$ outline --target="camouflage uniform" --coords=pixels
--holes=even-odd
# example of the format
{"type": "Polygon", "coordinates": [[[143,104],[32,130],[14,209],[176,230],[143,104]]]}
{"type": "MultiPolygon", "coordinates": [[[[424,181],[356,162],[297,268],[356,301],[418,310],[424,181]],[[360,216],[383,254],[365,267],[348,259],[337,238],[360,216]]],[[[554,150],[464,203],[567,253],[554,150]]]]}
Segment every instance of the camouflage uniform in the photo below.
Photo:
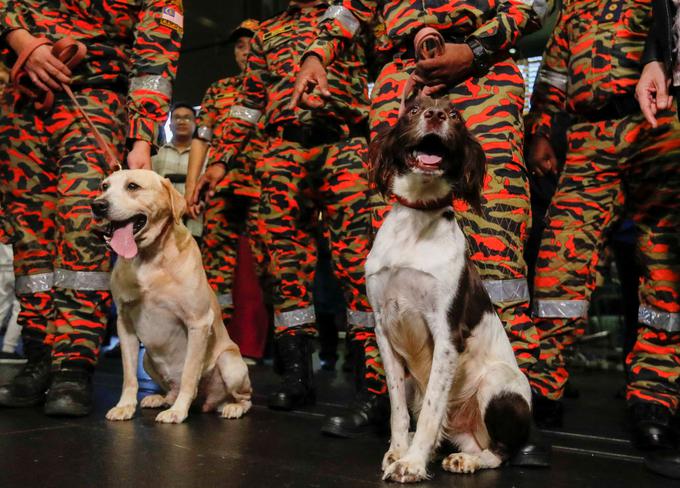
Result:
{"type": "MultiPolygon", "coordinates": [[[[321,210],[330,230],[331,249],[335,271],[340,280],[346,297],[348,322],[354,331],[373,328],[373,316],[365,294],[364,263],[367,255],[370,220],[366,156],[366,142],[368,107],[366,62],[363,44],[351,45],[330,69],[329,82],[334,95],[324,108],[312,111],[299,108],[287,109],[301,57],[305,49],[316,37],[318,25],[327,15],[328,5],[325,1],[302,5],[292,2],[281,15],[263,22],[252,43],[242,96],[231,111],[236,122],[226,132],[215,158],[227,161],[237,154],[262,115],[269,139],[262,162],[260,211],[271,270],[275,281],[273,294],[276,335],[293,334],[311,334],[315,332],[315,316],[311,292],[315,262],[314,238],[307,228],[312,215],[321,210]]],[[[383,383],[374,386],[377,390],[384,391],[383,383]]]]}
{"type": "Polygon", "coordinates": [[[645,121],[633,96],[640,73],[640,61],[651,20],[651,0],[571,0],[566,6],[547,46],[532,102],[532,133],[549,136],[555,117],[563,110],[574,116],[568,135],[568,155],[548,215],[537,262],[534,304],[535,323],[541,335],[541,360],[529,374],[533,388],[543,396],[552,400],[561,398],[568,377],[561,351],[584,326],[591,294],[596,285],[596,272],[606,234],[621,215],[625,204],[630,206],[638,231],[638,248],[643,257],[643,274],[640,286],[639,330],[637,342],[628,357],[629,377],[627,396],[629,403],[652,402],[675,411],[679,402],[680,352],[680,237],[677,217],[680,211],[677,196],[680,185],[680,126],[675,109],[659,114],[659,128],[653,129],[645,121]]]}
{"type": "MultiPolygon", "coordinates": [[[[17,99],[15,109],[0,122],[0,181],[8,202],[7,214],[13,229],[14,264],[17,291],[21,305],[20,320],[27,354],[44,348],[43,343],[52,344],[52,368],[57,369],[73,365],[90,369],[96,362],[110,304],[109,281],[110,257],[102,238],[92,233],[90,204],[109,168],[82,117],[63,92],[58,92],[52,110],[40,114],[26,100],[17,99]]],[[[72,88],[80,104],[88,113],[106,141],[121,160],[126,139],[153,142],[167,112],[182,32],[181,2],[176,0],[134,0],[112,6],[107,0],[9,0],[0,3],[0,37],[15,29],[23,28],[36,37],[43,36],[54,43],[67,35],[86,44],[88,49],[85,59],[73,69],[72,88]]]]}
{"type": "MultiPolygon", "coordinates": [[[[234,307],[232,293],[232,289],[236,266],[239,235],[246,233],[249,237],[259,276],[263,276],[266,264],[262,241],[258,236],[258,214],[259,186],[254,178],[255,166],[260,160],[264,144],[263,134],[259,130],[256,136],[252,138],[240,156],[230,161],[228,174],[217,186],[217,195],[209,203],[204,215],[204,232],[202,242],[202,251],[204,263],[209,282],[218,295],[225,323],[231,323],[234,307]]],[[[242,75],[218,80],[209,87],[204,96],[198,120],[196,137],[208,143],[221,140],[231,120],[230,113],[243,83],[242,75]]],[[[207,156],[209,161],[215,157],[212,149],[207,156]]]]}
{"type": "MultiPolygon", "coordinates": [[[[378,50],[391,55],[391,60],[382,68],[372,93],[371,122],[372,134],[396,123],[402,93],[407,80],[414,68],[413,37],[424,25],[436,28],[448,42],[462,42],[474,36],[480,42],[492,61],[487,72],[475,74],[448,88],[448,95],[463,115],[470,130],[482,144],[487,156],[487,175],[484,186],[482,216],[471,213],[461,202],[457,202],[458,217],[468,238],[472,258],[505,325],[521,368],[526,371],[538,359],[538,337],[529,317],[529,298],[522,250],[530,222],[530,208],[527,179],[522,156],[524,83],[519,70],[507,53],[521,35],[538,29],[540,22],[529,1],[431,1],[341,0],[332,7],[332,20],[322,24],[319,37],[307,53],[318,55],[325,65],[332,67],[337,56],[358,34],[363,26],[370,25],[379,13],[384,19],[385,31],[378,43],[378,50]]],[[[391,205],[385,202],[375,212],[374,227],[378,227],[391,205]]]]}

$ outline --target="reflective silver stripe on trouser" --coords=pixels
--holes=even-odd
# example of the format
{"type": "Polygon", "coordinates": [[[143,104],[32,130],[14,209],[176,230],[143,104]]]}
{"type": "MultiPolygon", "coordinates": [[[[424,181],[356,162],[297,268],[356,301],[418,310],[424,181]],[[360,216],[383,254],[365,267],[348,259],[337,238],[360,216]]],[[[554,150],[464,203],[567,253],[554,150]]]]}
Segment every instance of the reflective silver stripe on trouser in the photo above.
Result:
{"type": "Polygon", "coordinates": [[[213,129],[207,126],[200,126],[197,130],[197,137],[202,140],[209,142],[211,141],[213,136],[213,129]]]}
{"type": "Polygon", "coordinates": [[[230,117],[240,119],[248,122],[254,124],[259,120],[262,114],[260,110],[253,109],[239,105],[235,105],[231,108],[229,113],[230,117]]]}
{"type": "Polygon", "coordinates": [[[312,324],[316,322],[315,310],[313,306],[307,308],[294,310],[277,314],[274,316],[275,327],[291,328],[307,324],[312,324]]]}
{"type": "Polygon", "coordinates": [[[568,80],[567,76],[553,71],[543,67],[540,68],[536,81],[537,83],[542,82],[550,85],[562,91],[566,91],[568,80]]]}
{"type": "Polygon", "coordinates": [[[227,294],[222,294],[218,295],[218,301],[220,306],[222,307],[229,306],[233,306],[233,298],[231,293],[225,293],[227,294]]]}
{"type": "Polygon", "coordinates": [[[110,272],[86,271],[74,271],[62,269],[56,269],[54,273],[54,286],[56,287],[76,290],[87,291],[110,290],[110,272]]]}
{"type": "Polygon", "coordinates": [[[649,305],[640,305],[638,315],[639,322],[652,328],[669,332],[680,332],[680,314],[667,312],[649,305]]]}
{"type": "MultiPolygon", "coordinates": [[[[538,15],[542,22],[545,22],[545,17],[548,11],[548,4],[547,0],[519,0],[526,5],[531,6],[534,11],[538,15]]],[[[506,2],[509,0],[501,0],[506,2]]]]}
{"type": "Polygon", "coordinates": [[[347,309],[347,321],[348,325],[360,328],[375,328],[375,320],[373,312],[358,311],[354,310],[347,309]]]}
{"type": "Polygon", "coordinates": [[[15,283],[15,293],[18,295],[24,295],[34,293],[49,291],[54,286],[54,273],[48,272],[49,273],[32,274],[34,275],[17,276],[15,283]]]}
{"type": "Polygon", "coordinates": [[[496,304],[508,302],[512,302],[525,301],[529,300],[529,291],[526,279],[510,279],[508,280],[483,280],[483,284],[492,302],[496,304]]]}
{"type": "Polygon", "coordinates": [[[130,79],[130,93],[139,90],[145,90],[158,93],[170,98],[172,95],[172,84],[168,79],[158,75],[144,75],[140,76],[137,76],[130,79]]]}
{"type": "Polygon", "coordinates": [[[587,317],[589,305],[588,301],[584,300],[535,300],[534,305],[534,315],[543,318],[583,318],[587,317]]]}
{"type": "Polygon", "coordinates": [[[347,31],[349,31],[353,37],[359,29],[360,23],[358,19],[346,8],[342,6],[335,5],[329,7],[319,21],[323,21],[327,19],[337,19],[347,31]]]}

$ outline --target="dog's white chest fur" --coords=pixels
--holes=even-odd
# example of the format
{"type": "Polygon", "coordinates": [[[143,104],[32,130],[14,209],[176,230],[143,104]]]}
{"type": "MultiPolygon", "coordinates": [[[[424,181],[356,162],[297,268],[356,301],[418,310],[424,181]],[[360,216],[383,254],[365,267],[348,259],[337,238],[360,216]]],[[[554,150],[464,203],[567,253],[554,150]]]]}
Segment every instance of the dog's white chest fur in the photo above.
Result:
{"type": "Polygon", "coordinates": [[[414,270],[428,275],[437,282],[437,289],[428,291],[450,298],[460,277],[465,261],[465,239],[455,220],[441,217],[444,210],[423,212],[395,204],[378,233],[366,263],[366,273],[370,295],[378,296],[384,294],[375,286],[381,286],[372,277],[382,271],[390,273],[403,269],[414,270]]]}

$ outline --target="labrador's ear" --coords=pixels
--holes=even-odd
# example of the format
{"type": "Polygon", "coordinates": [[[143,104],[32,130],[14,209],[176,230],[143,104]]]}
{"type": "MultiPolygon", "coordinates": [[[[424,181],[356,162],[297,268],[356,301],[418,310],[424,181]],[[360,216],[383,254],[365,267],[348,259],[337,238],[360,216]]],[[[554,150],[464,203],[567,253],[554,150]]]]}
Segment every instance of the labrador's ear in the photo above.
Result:
{"type": "Polygon", "coordinates": [[[163,180],[163,185],[169,196],[170,207],[174,221],[176,225],[180,224],[187,209],[186,200],[172,184],[169,179],[165,178],[163,180]]]}

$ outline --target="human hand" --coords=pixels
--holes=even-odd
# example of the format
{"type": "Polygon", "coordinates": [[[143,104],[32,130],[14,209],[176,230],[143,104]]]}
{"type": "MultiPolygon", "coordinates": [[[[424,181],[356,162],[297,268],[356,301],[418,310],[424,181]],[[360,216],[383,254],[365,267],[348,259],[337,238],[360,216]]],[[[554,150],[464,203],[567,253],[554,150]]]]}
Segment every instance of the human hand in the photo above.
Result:
{"type": "MultiPolygon", "coordinates": [[[[27,59],[24,65],[24,69],[29,77],[36,86],[42,90],[47,91],[54,90],[59,91],[61,88],[60,83],[69,84],[71,81],[71,71],[68,67],[52,54],[52,49],[50,44],[45,44],[34,49],[27,59]]],[[[6,36],[7,41],[17,55],[20,55],[24,49],[37,41],[37,38],[24,29],[17,29],[9,32],[6,36]]]]}
{"type": "Polygon", "coordinates": [[[472,68],[474,57],[472,51],[468,45],[464,43],[446,43],[442,54],[431,58],[423,59],[417,62],[415,73],[415,81],[428,87],[440,89],[448,85],[456,83],[468,75],[472,68]]]}
{"type": "Polygon", "coordinates": [[[304,61],[296,78],[293,92],[288,108],[293,109],[300,104],[308,108],[313,109],[321,108],[331,96],[328,86],[326,70],[318,57],[314,55],[310,55],[304,61]]]}
{"type": "Polygon", "coordinates": [[[211,164],[206,170],[204,174],[200,177],[188,201],[189,207],[189,214],[195,219],[203,210],[208,199],[212,198],[215,194],[216,185],[226,176],[226,167],[222,164],[211,164]]]}
{"type": "Polygon", "coordinates": [[[132,150],[128,153],[127,160],[127,165],[129,169],[145,169],[150,170],[152,169],[151,160],[151,145],[149,142],[141,140],[137,140],[133,143],[132,150]]]}
{"type": "Polygon", "coordinates": [[[533,175],[541,176],[545,176],[549,174],[557,175],[558,169],[558,162],[551,144],[549,140],[544,136],[536,135],[531,142],[527,159],[527,164],[530,171],[533,175]]]}
{"type": "Polygon", "coordinates": [[[642,112],[646,119],[653,127],[657,127],[656,113],[660,110],[668,110],[672,105],[673,98],[669,93],[670,79],[667,75],[664,66],[661,62],[655,61],[647,64],[644,67],[636,88],[635,96],[639,103],[642,112]]]}

